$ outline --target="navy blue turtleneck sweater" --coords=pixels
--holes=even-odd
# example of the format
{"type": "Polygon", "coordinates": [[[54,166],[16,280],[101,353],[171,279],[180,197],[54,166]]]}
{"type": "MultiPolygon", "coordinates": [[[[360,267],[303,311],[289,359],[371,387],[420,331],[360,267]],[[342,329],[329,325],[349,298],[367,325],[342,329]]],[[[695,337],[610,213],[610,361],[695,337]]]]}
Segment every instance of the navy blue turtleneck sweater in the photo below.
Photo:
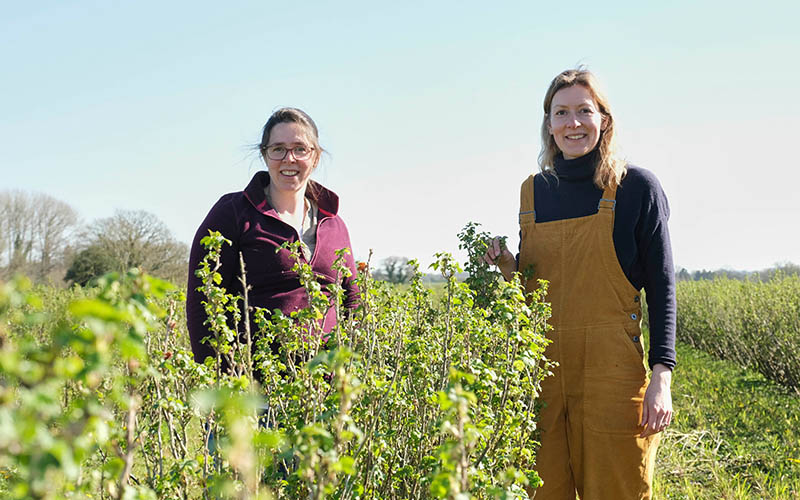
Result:
{"type": "MultiPolygon", "coordinates": [[[[675,347],[676,302],[675,297],[675,279],[668,227],[669,208],[667,199],[658,180],[650,171],[628,164],[628,171],[617,190],[613,238],[616,253],[622,269],[630,282],[638,290],[645,289],[649,318],[650,344],[648,360],[651,367],[658,362],[672,368],[676,364],[675,347]]],[[[581,217],[596,213],[602,190],[594,186],[593,177],[596,157],[594,153],[572,160],[564,160],[560,155],[555,162],[555,173],[537,174],[534,179],[534,195],[536,222],[544,222],[581,217]]]]}

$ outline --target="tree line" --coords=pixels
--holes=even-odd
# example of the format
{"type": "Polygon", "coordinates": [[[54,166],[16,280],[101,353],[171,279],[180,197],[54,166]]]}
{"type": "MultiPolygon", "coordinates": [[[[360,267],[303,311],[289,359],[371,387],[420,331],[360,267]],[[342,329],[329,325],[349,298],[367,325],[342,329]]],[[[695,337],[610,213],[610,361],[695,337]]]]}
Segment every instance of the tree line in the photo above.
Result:
{"type": "MultiPolygon", "coordinates": [[[[25,274],[36,282],[53,284],[61,282],[84,285],[94,278],[111,271],[125,271],[132,267],[137,267],[155,276],[177,283],[185,283],[189,249],[186,244],[175,239],[168,227],[154,215],[142,210],[116,210],[112,216],[98,219],[88,224],[82,223],[78,214],[69,204],[44,193],[32,193],[16,190],[0,191],[0,280],[8,280],[16,274],[25,274]]],[[[792,263],[783,263],[771,268],[759,271],[717,270],[713,271],[678,269],[675,275],[678,281],[712,280],[718,277],[767,281],[777,274],[788,275],[800,274],[800,266],[792,263]]],[[[412,275],[412,267],[408,258],[393,256],[382,260],[373,274],[375,278],[393,283],[406,283],[412,275]]],[[[426,275],[426,281],[438,281],[439,275],[426,275]]]]}
{"type": "Polygon", "coordinates": [[[720,269],[713,271],[703,269],[701,270],[690,271],[684,268],[679,268],[676,272],[677,281],[691,281],[714,280],[718,278],[725,278],[737,280],[753,280],[765,282],[770,280],[777,276],[785,276],[800,275],[800,265],[789,262],[785,262],[777,264],[773,267],[757,271],[744,271],[738,270],[720,269]]]}
{"type": "Polygon", "coordinates": [[[179,283],[185,282],[189,250],[186,244],[175,239],[168,227],[153,214],[139,210],[118,210],[111,216],[83,223],[77,212],[69,204],[44,193],[30,193],[18,190],[0,191],[0,280],[8,280],[16,274],[25,274],[36,282],[54,284],[60,283],[85,285],[94,278],[112,271],[122,272],[132,267],[137,267],[155,276],[179,283]]]}

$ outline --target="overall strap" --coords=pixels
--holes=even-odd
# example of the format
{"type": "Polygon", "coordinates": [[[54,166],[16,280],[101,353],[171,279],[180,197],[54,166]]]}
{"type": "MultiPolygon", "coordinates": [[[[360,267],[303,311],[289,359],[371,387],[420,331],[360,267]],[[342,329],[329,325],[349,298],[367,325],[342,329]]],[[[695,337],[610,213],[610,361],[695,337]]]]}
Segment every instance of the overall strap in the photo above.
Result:
{"type": "MultiPolygon", "coordinates": [[[[534,176],[531,175],[522,183],[520,197],[520,207],[519,218],[520,224],[523,220],[523,216],[532,215],[532,219],[535,221],[534,196],[534,176]]],[[[529,216],[525,218],[531,218],[529,216]]]]}
{"type": "Polygon", "coordinates": [[[613,215],[614,210],[615,212],[616,200],[615,198],[617,186],[609,187],[604,189],[602,196],[598,204],[598,213],[609,213],[613,215]]]}

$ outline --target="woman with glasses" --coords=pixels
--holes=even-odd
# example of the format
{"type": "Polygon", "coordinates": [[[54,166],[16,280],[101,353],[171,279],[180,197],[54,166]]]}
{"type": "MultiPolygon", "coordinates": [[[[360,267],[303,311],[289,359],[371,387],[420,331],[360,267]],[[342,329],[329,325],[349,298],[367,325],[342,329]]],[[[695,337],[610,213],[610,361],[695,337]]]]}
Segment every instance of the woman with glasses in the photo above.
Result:
{"type": "MultiPolygon", "coordinates": [[[[285,242],[300,242],[301,258],[311,266],[324,292],[328,294],[327,285],[337,282],[337,271],[332,269],[337,250],[352,247],[344,220],[337,215],[339,202],[337,195],[309,178],[319,162],[322,150],[318,141],[318,130],[310,116],[297,108],[282,108],[272,114],[263,129],[262,138],[258,148],[268,171],[258,171],[243,191],[226,194],[214,205],[198,229],[191,248],[186,308],[188,327],[195,359],[200,362],[216,353],[203,339],[211,335],[204,323],[206,316],[202,303],[205,298],[197,289],[202,284],[194,273],[205,254],[199,241],[211,231],[218,231],[233,244],[223,245],[221,256],[221,285],[230,293],[241,293],[239,254],[243,257],[249,289],[249,304],[271,310],[278,309],[287,315],[308,305],[306,293],[292,267],[294,262],[288,249],[279,249],[285,242]]],[[[345,261],[353,274],[342,282],[345,293],[345,308],[355,307],[358,291],[354,281],[356,273],[353,257],[348,254],[345,261]]],[[[322,320],[322,331],[327,334],[336,324],[336,311],[332,306],[322,320]]]]}
{"type": "MultiPolygon", "coordinates": [[[[520,228],[520,251],[516,259],[498,239],[491,241],[485,260],[498,266],[507,280],[518,270],[532,269],[534,278],[549,280],[548,298],[552,306],[550,341],[545,356],[560,363],[543,383],[541,397],[544,405],[539,417],[541,447],[536,456],[536,468],[544,484],[536,493],[536,500],[585,498],[594,499],[650,499],[655,453],[660,434],[669,424],[672,416],[671,371],[675,364],[675,285],[668,226],[669,206],[660,184],[651,172],[624,162],[616,154],[614,117],[594,75],[585,69],[563,71],[553,80],[545,96],[541,132],[543,145],[539,161],[542,172],[525,180],[521,187],[520,228]],[[653,374],[648,383],[640,330],[642,288],[646,291],[649,315],[650,340],[648,362],[653,374]]],[[[528,291],[537,286],[537,279],[527,280],[528,291]]]]}

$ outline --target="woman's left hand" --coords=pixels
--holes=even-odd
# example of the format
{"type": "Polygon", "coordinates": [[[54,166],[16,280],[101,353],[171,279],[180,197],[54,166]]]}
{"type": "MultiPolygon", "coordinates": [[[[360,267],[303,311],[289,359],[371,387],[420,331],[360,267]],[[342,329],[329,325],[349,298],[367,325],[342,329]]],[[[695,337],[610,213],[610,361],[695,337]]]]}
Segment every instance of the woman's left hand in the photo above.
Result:
{"type": "Polygon", "coordinates": [[[642,415],[640,425],[645,427],[639,436],[643,438],[662,431],[670,424],[673,412],[671,394],[671,369],[662,364],[656,364],[653,368],[652,376],[644,397],[642,415]]]}

